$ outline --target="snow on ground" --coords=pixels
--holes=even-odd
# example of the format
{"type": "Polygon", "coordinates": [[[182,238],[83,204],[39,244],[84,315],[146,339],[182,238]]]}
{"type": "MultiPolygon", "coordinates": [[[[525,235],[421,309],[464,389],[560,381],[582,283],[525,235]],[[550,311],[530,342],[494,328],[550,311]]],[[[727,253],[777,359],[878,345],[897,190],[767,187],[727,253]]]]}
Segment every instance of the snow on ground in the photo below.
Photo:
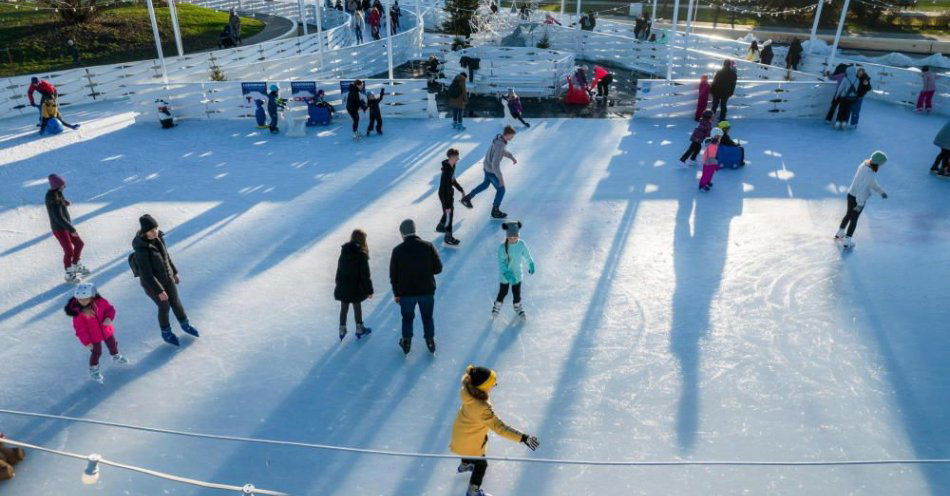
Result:
{"type": "MultiPolygon", "coordinates": [[[[713,192],[697,193],[695,172],[673,167],[693,125],[688,121],[538,120],[509,145],[520,164],[504,163],[509,190],[503,208],[524,222],[523,234],[539,265],[524,287],[528,324],[512,324],[510,302],[500,323],[490,324],[488,314],[498,281],[494,252],[503,234],[489,218],[490,190],[457,214],[460,249],[440,249],[445,265],[436,298],[438,355],[430,358],[418,329],[413,351],[406,359],[396,345],[400,318],[387,283],[388,258],[403,217],[415,218],[424,237],[435,238],[439,163],[449,145],[461,148],[460,181],[468,190],[481,180],[480,160],[501,121],[468,121],[469,130],[454,134],[443,121],[387,121],[384,136],[352,143],[347,122],[305,139],[273,137],[239,121],[186,122],[174,130],[161,130],[151,118],[131,126],[120,105],[74,109],[85,130],[38,141],[29,118],[0,122],[0,349],[5,350],[0,406],[190,431],[408,451],[447,452],[460,375],[468,362],[493,366],[501,376],[493,400],[501,417],[542,439],[539,452],[492,437],[489,454],[597,460],[818,460],[950,457],[947,280],[950,273],[950,222],[945,212],[950,184],[927,174],[941,120],[868,101],[860,130],[842,133],[806,120],[736,122],[734,135],[748,142],[748,168],[718,172],[713,192]],[[104,362],[105,386],[89,382],[85,352],[61,309],[71,289],[61,282],[60,249],[50,234],[42,201],[49,172],[62,173],[95,282],[118,309],[117,331],[121,349],[134,363],[125,370],[104,362]],[[148,211],[159,220],[182,276],[182,300],[203,337],[175,349],[161,343],[153,310],[125,263],[139,216],[148,211]],[[363,310],[375,333],[366,341],[336,339],[338,304],[331,297],[338,249],[356,226],[368,231],[376,296],[363,310]],[[854,252],[843,256],[832,240],[854,168],[877,147],[891,155],[879,176],[891,199],[873,198],[861,219],[854,252]]],[[[463,495],[467,477],[456,475],[454,461],[425,461],[206,440],[0,415],[2,430],[22,440],[107,457],[194,478],[316,495],[463,495]]],[[[947,494],[950,478],[947,466],[598,468],[492,462],[484,487],[497,495],[762,494],[947,494]]],[[[193,488],[106,468],[96,488],[78,485],[82,463],[33,452],[3,494],[208,494],[193,488]]]]}

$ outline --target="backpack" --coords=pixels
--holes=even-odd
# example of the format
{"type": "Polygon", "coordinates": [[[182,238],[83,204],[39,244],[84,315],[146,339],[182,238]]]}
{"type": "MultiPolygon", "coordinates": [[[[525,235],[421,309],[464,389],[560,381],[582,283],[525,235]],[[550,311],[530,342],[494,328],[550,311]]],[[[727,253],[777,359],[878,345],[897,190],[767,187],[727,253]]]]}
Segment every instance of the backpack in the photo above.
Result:
{"type": "Polygon", "coordinates": [[[448,90],[448,96],[451,98],[460,98],[462,91],[458,80],[454,80],[451,84],[448,90]]]}
{"type": "Polygon", "coordinates": [[[135,261],[135,253],[134,251],[128,255],[128,263],[130,267],[133,277],[137,278],[141,275],[138,267],[135,261]]]}

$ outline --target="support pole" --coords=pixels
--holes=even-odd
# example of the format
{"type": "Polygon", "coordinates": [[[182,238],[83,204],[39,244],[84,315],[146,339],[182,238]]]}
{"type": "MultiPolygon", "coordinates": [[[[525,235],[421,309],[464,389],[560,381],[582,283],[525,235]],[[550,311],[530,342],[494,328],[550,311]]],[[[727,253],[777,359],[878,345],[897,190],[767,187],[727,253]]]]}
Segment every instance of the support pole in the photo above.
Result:
{"type": "Polygon", "coordinates": [[[657,14],[657,8],[658,0],[653,0],[652,8],[650,17],[655,24],[655,22],[657,17],[656,12],[657,14]]]}
{"type": "Polygon", "coordinates": [[[562,21],[563,19],[564,13],[566,0],[561,0],[560,7],[560,15],[562,21]]]}
{"type": "Polygon", "coordinates": [[[178,56],[181,57],[184,55],[180,29],[177,14],[177,9],[174,0],[168,0],[169,9],[174,37],[176,45],[178,56]]]}
{"type": "Polygon", "coordinates": [[[157,52],[161,67],[163,84],[168,84],[167,72],[163,53],[160,38],[154,7],[152,0],[146,0],[146,3],[150,20],[157,52]]]}
{"type": "Polygon", "coordinates": [[[836,57],[841,34],[845,23],[846,17],[850,2],[850,0],[845,0],[842,9],[834,39],[832,49],[828,61],[828,66],[830,69],[833,65],[836,57]]]}
{"type": "Polygon", "coordinates": [[[304,36],[308,35],[307,18],[305,9],[304,0],[297,0],[300,23],[302,26],[304,36]]]}
{"type": "Polygon", "coordinates": [[[672,21],[671,35],[668,40],[668,55],[667,80],[671,80],[673,75],[673,45],[676,43],[678,16],[678,11],[680,3],[680,0],[675,0],[672,21]]]}
{"type": "Polygon", "coordinates": [[[685,34],[684,49],[688,44],[692,26],[693,18],[693,8],[694,0],[689,0],[688,4],[685,34]]]}
{"type": "Polygon", "coordinates": [[[581,15],[581,10],[582,2],[581,0],[577,0],[576,11],[576,15],[578,23],[581,15]]]}
{"type": "Polygon", "coordinates": [[[393,62],[392,31],[391,4],[391,0],[386,0],[385,7],[385,12],[386,18],[385,18],[387,33],[387,45],[388,67],[388,73],[391,85],[394,79],[393,62]]]}
{"type": "Polygon", "coordinates": [[[323,7],[320,5],[318,3],[315,9],[316,17],[317,28],[318,48],[318,54],[320,66],[321,70],[324,66],[324,41],[322,31],[322,13],[323,7]]]}
{"type": "Polygon", "coordinates": [[[808,53],[809,55],[813,52],[815,43],[817,39],[817,30],[819,23],[822,10],[825,0],[818,0],[813,23],[810,34],[810,41],[808,53]]]}

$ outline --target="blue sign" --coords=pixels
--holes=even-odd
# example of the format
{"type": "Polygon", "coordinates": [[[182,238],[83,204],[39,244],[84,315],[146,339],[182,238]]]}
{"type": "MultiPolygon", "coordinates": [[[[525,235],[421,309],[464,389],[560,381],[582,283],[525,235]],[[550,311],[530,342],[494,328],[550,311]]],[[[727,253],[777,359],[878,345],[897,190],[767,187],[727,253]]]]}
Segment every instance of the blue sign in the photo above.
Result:
{"type": "Polygon", "coordinates": [[[241,85],[242,93],[244,96],[244,100],[241,105],[243,112],[241,116],[254,118],[256,117],[255,106],[256,108],[255,100],[260,100],[266,102],[267,98],[266,86],[266,82],[243,82],[241,85]]]}
{"type": "Polygon", "coordinates": [[[291,82],[291,91],[293,100],[302,101],[315,97],[317,92],[316,83],[314,82],[291,82]]]}
{"type": "MultiPolygon", "coordinates": [[[[340,87],[342,95],[345,101],[346,96],[349,92],[351,87],[355,80],[340,80],[340,87]]],[[[365,94],[365,82],[364,87],[360,92],[365,94]]]]}

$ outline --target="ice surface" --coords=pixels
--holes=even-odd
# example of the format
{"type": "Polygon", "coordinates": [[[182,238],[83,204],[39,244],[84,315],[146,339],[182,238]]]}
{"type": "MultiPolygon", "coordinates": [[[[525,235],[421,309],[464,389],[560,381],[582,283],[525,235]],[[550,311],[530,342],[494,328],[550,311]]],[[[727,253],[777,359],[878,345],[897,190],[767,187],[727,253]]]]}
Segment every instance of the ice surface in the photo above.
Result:
{"type": "MultiPolygon", "coordinates": [[[[524,285],[527,325],[510,325],[511,305],[494,327],[487,320],[498,279],[494,253],[503,233],[488,217],[491,190],[457,212],[459,250],[444,249],[436,307],[438,355],[430,358],[418,336],[407,359],[396,346],[399,318],[387,282],[388,259],[402,218],[414,217],[424,238],[435,238],[439,163],[449,145],[461,149],[460,182],[469,190],[481,180],[480,160],[501,121],[470,120],[464,133],[451,132],[447,121],[386,121],[385,136],[353,143],[347,121],[317,136],[295,139],[255,131],[251,121],[189,122],[163,131],[151,117],[132,125],[119,104],[70,110],[84,131],[37,140],[32,118],[0,121],[0,347],[4,355],[0,407],[203,432],[384,449],[446,453],[460,376],[468,362],[493,366],[501,377],[492,401],[502,418],[542,439],[538,453],[492,436],[489,454],[596,460],[818,460],[950,457],[950,373],[947,292],[950,273],[950,224],[946,208],[950,183],[926,173],[936,151],[930,142],[944,121],[868,100],[860,129],[843,133],[809,121],[741,121],[733,133],[747,144],[748,168],[718,172],[710,193],[697,193],[697,172],[674,167],[692,128],[690,121],[536,120],[509,145],[520,163],[503,165],[509,190],[503,208],[525,224],[522,233],[539,265],[524,285]],[[69,288],[61,282],[60,249],[50,234],[42,201],[49,172],[62,173],[95,282],[116,307],[119,347],[133,362],[124,370],[103,361],[104,386],[88,381],[83,350],[62,310],[69,288]],[[152,306],[130,274],[125,260],[139,215],[148,211],[159,220],[182,276],[181,294],[201,337],[175,349],[161,343],[152,306]],[[368,340],[338,342],[333,277],[340,246],[356,226],[368,231],[376,296],[363,310],[374,334],[368,340]],[[831,238],[844,211],[844,193],[858,163],[877,147],[891,155],[879,178],[891,198],[872,198],[858,225],[856,250],[843,256],[831,238]]],[[[317,495],[463,495],[467,477],[456,475],[454,461],[423,461],[196,439],[0,415],[0,430],[22,440],[106,457],[200,479],[317,495]]],[[[950,466],[913,466],[769,468],[597,468],[492,462],[484,487],[497,495],[762,494],[948,494],[950,466]]],[[[14,480],[0,484],[12,496],[59,494],[195,495],[209,492],[105,467],[95,489],[78,485],[83,463],[32,452],[14,480]]]]}

